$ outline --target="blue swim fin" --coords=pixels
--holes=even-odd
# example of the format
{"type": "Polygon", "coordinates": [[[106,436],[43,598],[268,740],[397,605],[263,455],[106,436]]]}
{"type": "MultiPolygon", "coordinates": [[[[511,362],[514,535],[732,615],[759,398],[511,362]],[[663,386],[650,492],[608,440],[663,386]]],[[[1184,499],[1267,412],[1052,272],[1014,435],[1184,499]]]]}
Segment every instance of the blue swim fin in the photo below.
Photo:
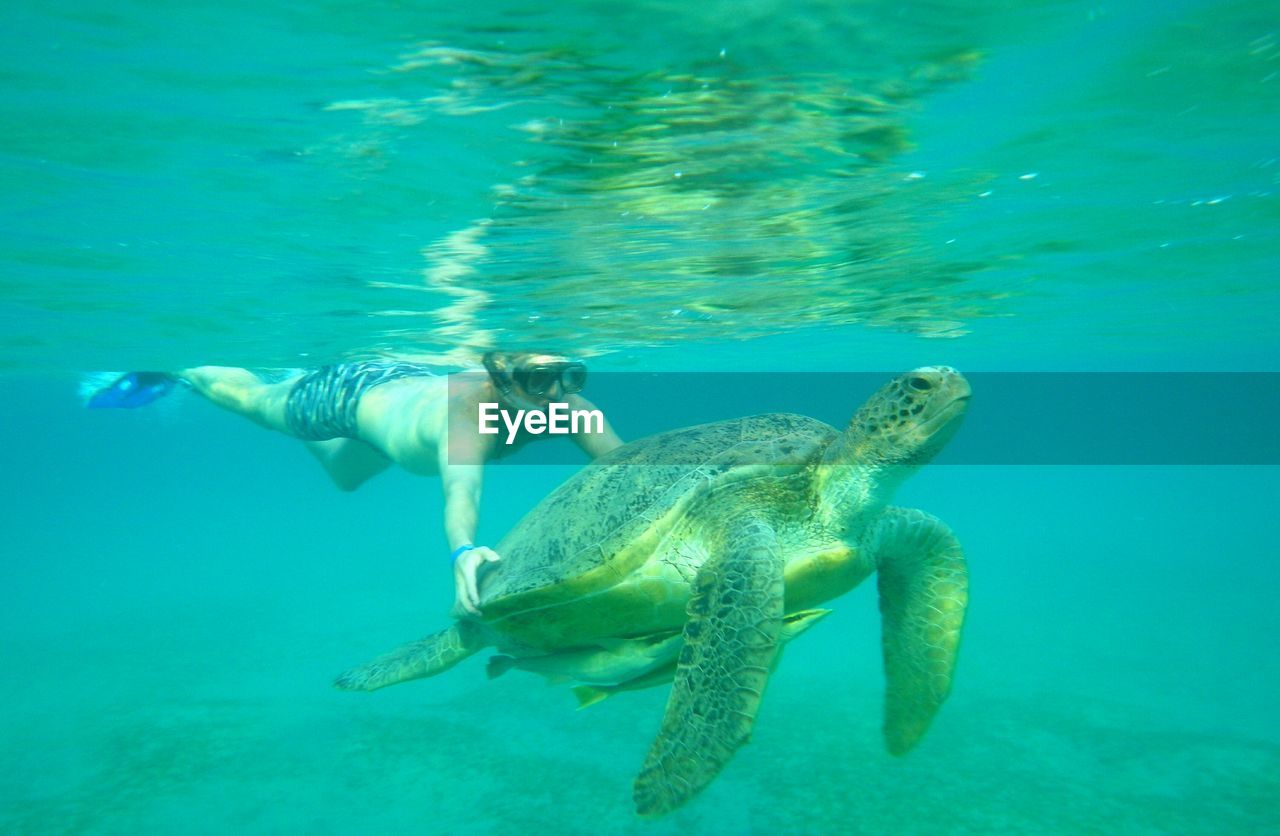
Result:
{"type": "Polygon", "coordinates": [[[104,385],[96,389],[87,397],[86,404],[87,408],[135,408],[147,405],[168,394],[178,382],[177,378],[162,372],[128,372],[116,376],[104,385]]]}

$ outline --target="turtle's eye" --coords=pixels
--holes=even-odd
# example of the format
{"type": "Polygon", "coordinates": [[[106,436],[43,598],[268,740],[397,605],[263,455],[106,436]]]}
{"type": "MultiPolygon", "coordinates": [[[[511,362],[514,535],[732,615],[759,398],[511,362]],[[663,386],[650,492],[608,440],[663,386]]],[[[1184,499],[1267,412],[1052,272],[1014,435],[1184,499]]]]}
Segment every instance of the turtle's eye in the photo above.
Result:
{"type": "Polygon", "coordinates": [[[932,387],[931,382],[926,378],[918,376],[908,378],[907,383],[910,388],[916,391],[922,392],[929,391],[932,387]]]}

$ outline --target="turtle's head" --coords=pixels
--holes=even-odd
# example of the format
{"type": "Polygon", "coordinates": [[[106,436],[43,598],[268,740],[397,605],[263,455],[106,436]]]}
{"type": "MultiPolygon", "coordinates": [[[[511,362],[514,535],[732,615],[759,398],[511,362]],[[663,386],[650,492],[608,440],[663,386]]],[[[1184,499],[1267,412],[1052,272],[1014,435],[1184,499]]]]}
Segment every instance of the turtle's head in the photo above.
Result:
{"type": "Polygon", "coordinates": [[[927,463],[955,433],[966,410],[971,393],[967,380],[955,369],[942,366],[918,368],[894,379],[875,393],[853,417],[843,437],[843,446],[852,448],[841,456],[846,463],[915,466],[927,463]]]}
{"type": "Polygon", "coordinates": [[[957,370],[943,365],[916,369],[896,378],[877,391],[853,417],[844,433],[829,448],[824,458],[821,489],[824,501],[833,512],[843,516],[887,502],[899,483],[919,466],[928,463],[956,432],[966,411],[971,393],[969,383],[957,370]]]}

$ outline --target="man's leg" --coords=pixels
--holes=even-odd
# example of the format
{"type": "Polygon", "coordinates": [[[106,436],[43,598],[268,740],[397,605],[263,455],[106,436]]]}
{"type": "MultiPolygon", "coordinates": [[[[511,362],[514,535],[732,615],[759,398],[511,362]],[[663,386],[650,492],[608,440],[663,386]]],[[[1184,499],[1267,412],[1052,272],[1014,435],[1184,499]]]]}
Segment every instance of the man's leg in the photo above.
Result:
{"type": "Polygon", "coordinates": [[[339,438],[322,441],[306,441],[306,447],[320,463],[337,486],[343,491],[353,491],[366,481],[387,469],[393,462],[371,445],[356,439],[339,438]]]}
{"type": "MultiPolygon", "coordinates": [[[[285,420],[285,405],[297,377],[278,383],[266,383],[248,370],[232,367],[203,366],[178,372],[178,376],[189,382],[195,390],[217,405],[250,419],[268,428],[291,435],[285,420]]],[[[323,441],[305,441],[306,446],[338,487],[345,491],[353,491],[370,478],[387,469],[393,463],[379,451],[365,442],[348,438],[337,438],[323,441]]]]}
{"type": "Polygon", "coordinates": [[[234,367],[203,366],[179,371],[177,376],[188,382],[196,391],[215,404],[252,420],[270,429],[289,433],[285,421],[285,402],[296,378],[276,383],[266,383],[248,370],[234,367]]]}

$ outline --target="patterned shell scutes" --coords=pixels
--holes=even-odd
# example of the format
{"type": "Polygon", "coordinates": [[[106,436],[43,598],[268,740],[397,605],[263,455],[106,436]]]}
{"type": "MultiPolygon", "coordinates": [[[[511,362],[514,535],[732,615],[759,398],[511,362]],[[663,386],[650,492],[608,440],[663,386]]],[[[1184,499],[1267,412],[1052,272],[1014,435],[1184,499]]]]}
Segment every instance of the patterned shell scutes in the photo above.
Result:
{"type": "Polygon", "coordinates": [[[634,570],[636,560],[644,560],[680,513],[672,513],[679,505],[696,506],[700,497],[716,486],[774,472],[771,468],[805,466],[817,460],[838,432],[827,424],[806,416],[780,413],[754,416],[670,431],[627,444],[584,468],[556,489],[522,519],[496,547],[502,558],[480,581],[481,603],[487,615],[498,615],[568,599],[612,586],[634,570]],[[522,600],[504,600],[517,595],[522,600]]]}

